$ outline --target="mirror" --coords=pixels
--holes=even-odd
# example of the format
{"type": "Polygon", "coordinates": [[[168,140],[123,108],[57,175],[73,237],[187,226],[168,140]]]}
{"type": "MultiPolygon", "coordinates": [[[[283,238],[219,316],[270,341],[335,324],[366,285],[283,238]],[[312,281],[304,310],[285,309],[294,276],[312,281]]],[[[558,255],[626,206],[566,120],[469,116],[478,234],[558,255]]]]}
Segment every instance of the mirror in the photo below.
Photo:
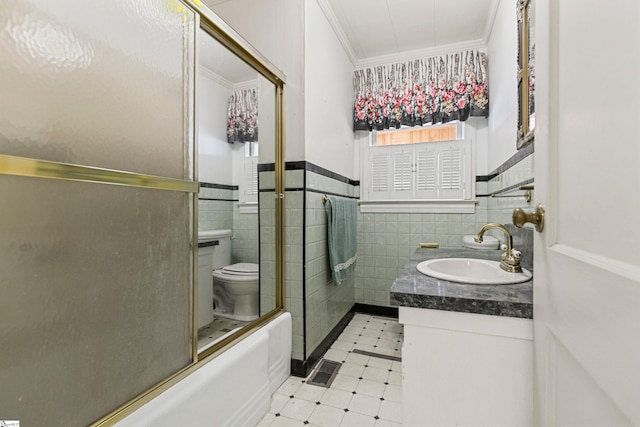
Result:
{"type": "Polygon", "coordinates": [[[517,149],[521,149],[533,142],[535,126],[535,104],[534,100],[535,80],[535,17],[534,0],[518,0],[517,9],[518,43],[518,112],[517,149]]]}
{"type": "Polygon", "coordinates": [[[198,211],[198,282],[196,300],[198,339],[197,348],[201,359],[209,354],[217,344],[257,322],[260,317],[276,309],[275,230],[276,220],[274,166],[276,145],[276,85],[270,81],[231,51],[204,29],[200,29],[198,35],[198,71],[196,94],[198,110],[197,119],[198,174],[200,183],[198,211]]]}

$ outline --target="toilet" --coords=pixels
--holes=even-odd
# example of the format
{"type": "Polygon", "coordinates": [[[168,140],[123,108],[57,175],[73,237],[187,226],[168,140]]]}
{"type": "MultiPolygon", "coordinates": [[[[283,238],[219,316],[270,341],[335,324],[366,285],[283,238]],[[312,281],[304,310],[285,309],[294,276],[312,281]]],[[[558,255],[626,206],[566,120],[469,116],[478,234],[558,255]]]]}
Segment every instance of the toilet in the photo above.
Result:
{"type": "Polygon", "coordinates": [[[213,250],[213,314],[220,317],[243,321],[251,321],[259,318],[259,265],[254,263],[242,263],[231,264],[231,230],[223,230],[217,235],[218,243],[213,250]]]}
{"type": "Polygon", "coordinates": [[[494,250],[499,249],[500,243],[498,239],[494,237],[490,236],[484,236],[482,244],[475,242],[475,235],[465,235],[463,238],[463,247],[476,250],[494,250]]]}
{"type": "Polygon", "coordinates": [[[241,262],[223,267],[223,268],[213,271],[214,311],[214,315],[242,321],[251,321],[257,319],[259,316],[258,312],[259,302],[258,294],[259,290],[258,280],[259,276],[258,264],[241,262]]]}

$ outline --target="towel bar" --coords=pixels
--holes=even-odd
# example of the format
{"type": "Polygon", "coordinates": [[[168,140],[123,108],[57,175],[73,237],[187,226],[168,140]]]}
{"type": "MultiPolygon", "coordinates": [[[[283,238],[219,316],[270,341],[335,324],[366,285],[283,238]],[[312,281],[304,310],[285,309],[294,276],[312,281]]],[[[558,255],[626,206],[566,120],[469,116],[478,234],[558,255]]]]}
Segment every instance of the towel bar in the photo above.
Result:
{"type": "Polygon", "coordinates": [[[325,204],[329,199],[327,195],[323,195],[322,198],[322,203],[325,204]]]}

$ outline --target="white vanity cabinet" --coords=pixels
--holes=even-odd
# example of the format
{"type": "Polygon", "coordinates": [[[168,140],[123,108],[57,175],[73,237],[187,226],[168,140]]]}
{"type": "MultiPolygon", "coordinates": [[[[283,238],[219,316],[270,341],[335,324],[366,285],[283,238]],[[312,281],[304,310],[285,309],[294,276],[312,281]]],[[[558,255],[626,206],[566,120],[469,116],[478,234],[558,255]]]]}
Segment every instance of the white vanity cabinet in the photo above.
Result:
{"type": "Polygon", "coordinates": [[[404,339],[402,351],[403,383],[403,426],[408,427],[446,426],[501,427],[531,426],[533,409],[533,327],[532,319],[399,306],[399,320],[404,326],[404,339]]]}

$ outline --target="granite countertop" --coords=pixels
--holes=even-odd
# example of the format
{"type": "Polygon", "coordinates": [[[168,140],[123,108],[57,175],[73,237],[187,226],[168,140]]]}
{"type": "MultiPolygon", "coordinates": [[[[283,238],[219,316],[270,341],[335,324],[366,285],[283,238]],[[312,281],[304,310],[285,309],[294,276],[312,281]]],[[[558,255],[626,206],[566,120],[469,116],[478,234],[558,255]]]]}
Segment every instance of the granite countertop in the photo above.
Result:
{"type": "MultiPolygon", "coordinates": [[[[521,318],[533,318],[533,285],[532,280],[522,283],[510,285],[475,285],[458,283],[434,278],[421,273],[416,269],[417,264],[425,260],[439,258],[474,258],[500,261],[501,250],[481,251],[469,249],[435,249],[417,248],[401,274],[394,282],[391,288],[390,301],[392,305],[491,315],[521,318]]],[[[523,265],[523,267],[533,272],[531,266],[523,265]]]]}

